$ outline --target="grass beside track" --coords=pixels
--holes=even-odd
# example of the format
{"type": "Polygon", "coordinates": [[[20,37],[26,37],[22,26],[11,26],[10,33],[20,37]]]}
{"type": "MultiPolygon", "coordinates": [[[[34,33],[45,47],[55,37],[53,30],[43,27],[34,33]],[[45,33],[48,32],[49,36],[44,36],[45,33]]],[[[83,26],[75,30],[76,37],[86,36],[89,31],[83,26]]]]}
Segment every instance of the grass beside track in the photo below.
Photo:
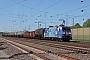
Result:
{"type": "Polygon", "coordinates": [[[90,42],[90,40],[82,40],[78,39],[80,40],[74,39],[70,41],[72,41],[83,42],[90,42]]]}

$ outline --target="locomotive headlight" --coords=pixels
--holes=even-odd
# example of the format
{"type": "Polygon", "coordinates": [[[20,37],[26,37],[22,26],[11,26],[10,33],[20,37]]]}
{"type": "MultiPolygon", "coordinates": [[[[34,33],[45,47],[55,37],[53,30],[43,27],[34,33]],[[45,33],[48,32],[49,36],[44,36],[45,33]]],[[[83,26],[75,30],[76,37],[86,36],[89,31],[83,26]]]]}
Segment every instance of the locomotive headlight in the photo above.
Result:
{"type": "Polygon", "coordinates": [[[44,35],[45,37],[45,32],[44,35]]]}
{"type": "Polygon", "coordinates": [[[56,34],[58,34],[56,30],[55,33],[56,34]]]}

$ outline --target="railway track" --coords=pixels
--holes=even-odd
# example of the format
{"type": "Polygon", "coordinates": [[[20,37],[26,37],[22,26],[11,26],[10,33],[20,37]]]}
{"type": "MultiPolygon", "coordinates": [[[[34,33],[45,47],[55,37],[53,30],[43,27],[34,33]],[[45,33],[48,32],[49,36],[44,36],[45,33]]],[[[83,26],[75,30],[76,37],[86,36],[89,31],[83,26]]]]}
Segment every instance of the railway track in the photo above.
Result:
{"type": "MultiPolygon", "coordinates": [[[[52,47],[59,48],[72,51],[74,52],[78,52],[79,54],[79,52],[85,54],[90,54],[90,47],[89,46],[81,45],[83,44],[79,45],[72,44],[64,43],[58,43],[60,44],[56,43],[52,42],[54,43],[47,42],[49,43],[45,42],[41,42],[40,40],[41,44],[40,42],[39,44],[52,47]]],[[[34,42],[34,43],[38,43],[36,42],[34,42]]],[[[33,42],[32,42],[32,43],[33,43],[33,42]]]]}
{"type": "Polygon", "coordinates": [[[22,49],[35,55],[45,60],[54,60],[57,59],[58,60],[62,59],[60,60],[68,60],[66,59],[73,60],[79,60],[75,58],[74,58],[61,54],[59,54],[55,52],[50,51],[40,48],[39,48],[32,46],[22,43],[14,41],[14,42],[4,39],[2,40],[4,40],[11,44],[12,44],[22,49]],[[19,45],[19,44],[23,44],[23,45],[37,49],[45,52],[45,53],[42,53],[45,55],[47,52],[49,55],[47,56],[54,54],[52,55],[55,55],[54,58],[54,59],[52,57],[50,58],[48,57],[48,58],[44,56],[43,57],[42,55],[35,52],[29,50],[20,46],[19,45]],[[64,58],[59,58],[62,57],[64,58]],[[18,43],[18,44],[17,45],[17,43],[18,43]],[[56,59],[55,57],[56,56],[56,59]]]}
{"type": "Polygon", "coordinates": [[[56,42],[56,41],[47,41],[47,40],[26,39],[26,38],[11,38],[11,37],[8,38],[7,36],[6,39],[9,39],[13,41],[20,42],[20,43],[23,43],[23,42],[28,45],[34,46],[39,48],[43,48],[44,50],[47,50],[50,53],[52,52],[55,52],[59,54],[62,54],[63,57],[63,54],[70,57],[76,58],[80,60],[90,60],[89,58],[90,58],[90,54],[86,52],[82,52],[82,50],[79,50],[79,48],[83,48],[83,49],[86,49],[89,50],[90,48],[89,48],[89,43],[81,43],[81,42],[80,43],[79,42],[70,42],[68,43],[68,42],[56,42]],[[71,47],[75,47],[76,46],[76,48],[78,48],[78,51],[72,51],[72,50],[69,50],[69,49],[71,49],[71,47]],[[64,46],[68,46],[68,50],[66,49],[67,47],[66,48],[64,46]],[[83,48],[83,45],[86,46],[86,48],[85,47],[83,48]],[[60,48],[60,45],[61,45],[61,48],[60,48]],[[63,46],[63,45],[65,45],[63,46]],[[82,46],[80,47],[80,46],[82,46]],[[36,45],[36,46],[35,45],[36,45]],[[40,46],[40,47],[39,47],[40,46]],[[62,48],[63,47],[63,48],[62,48]]]}
{"type": "MultiPolygon", "coordinates": [[[[70,42],[69,43],[65,42],[58,42],[60,43],[56,42],[48,41],[39,40],[39,42],[35,40],[32,41],[28,40],[26,41],[28,42],[38,44],[52,47],[59,48],[67,50],[78,53],[86,54],[90,54],[90,46],[86,44],[82,43],[84,44],[70,42]]],[[[25,39],[20,39],[23,41],[25,41],[25,39]]],[[[17,40],[18,40],[18,39],[17,38],[17,40]]]]}

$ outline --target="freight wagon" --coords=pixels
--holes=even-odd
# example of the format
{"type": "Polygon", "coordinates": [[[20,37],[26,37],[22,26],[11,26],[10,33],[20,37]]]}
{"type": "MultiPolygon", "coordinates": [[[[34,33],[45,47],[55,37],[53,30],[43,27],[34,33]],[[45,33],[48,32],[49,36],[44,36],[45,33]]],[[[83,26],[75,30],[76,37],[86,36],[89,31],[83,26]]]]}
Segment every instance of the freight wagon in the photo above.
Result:
{"type": "Polygon", "coordinates": [[[44,32],[45,28],[39,28],[41,29],[36,29],[35,32],[35,38],[42,39],[44,39],[44,32]]]}
{"type": "Polygon", "coordinates": [[[29,31],[31,32],[27,31],[25,32],[24,33],[24,37],[27,38],[35,38],[35,31],[29,31]]]}
{"type": "Polygon", "coordinates": [[[18,33],[17,31],[16,37],[22,38],[24,34],[24,31],[19,31],[18,33]]]}

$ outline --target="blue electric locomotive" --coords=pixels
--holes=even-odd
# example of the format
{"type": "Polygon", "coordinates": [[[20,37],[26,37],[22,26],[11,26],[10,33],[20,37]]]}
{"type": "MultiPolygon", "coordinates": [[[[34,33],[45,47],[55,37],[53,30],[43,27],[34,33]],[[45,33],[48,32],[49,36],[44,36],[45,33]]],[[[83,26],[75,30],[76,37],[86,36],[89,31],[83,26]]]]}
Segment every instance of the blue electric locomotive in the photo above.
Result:
{"type": "Polygon", "coordinates": [[[44,38],[47,39],[55,40],[62,41],[70,41],[72,38],[71,31],[70,27],[64,26],[61,26],[57,27],[52,27],[44,29],[44,38]]]}

